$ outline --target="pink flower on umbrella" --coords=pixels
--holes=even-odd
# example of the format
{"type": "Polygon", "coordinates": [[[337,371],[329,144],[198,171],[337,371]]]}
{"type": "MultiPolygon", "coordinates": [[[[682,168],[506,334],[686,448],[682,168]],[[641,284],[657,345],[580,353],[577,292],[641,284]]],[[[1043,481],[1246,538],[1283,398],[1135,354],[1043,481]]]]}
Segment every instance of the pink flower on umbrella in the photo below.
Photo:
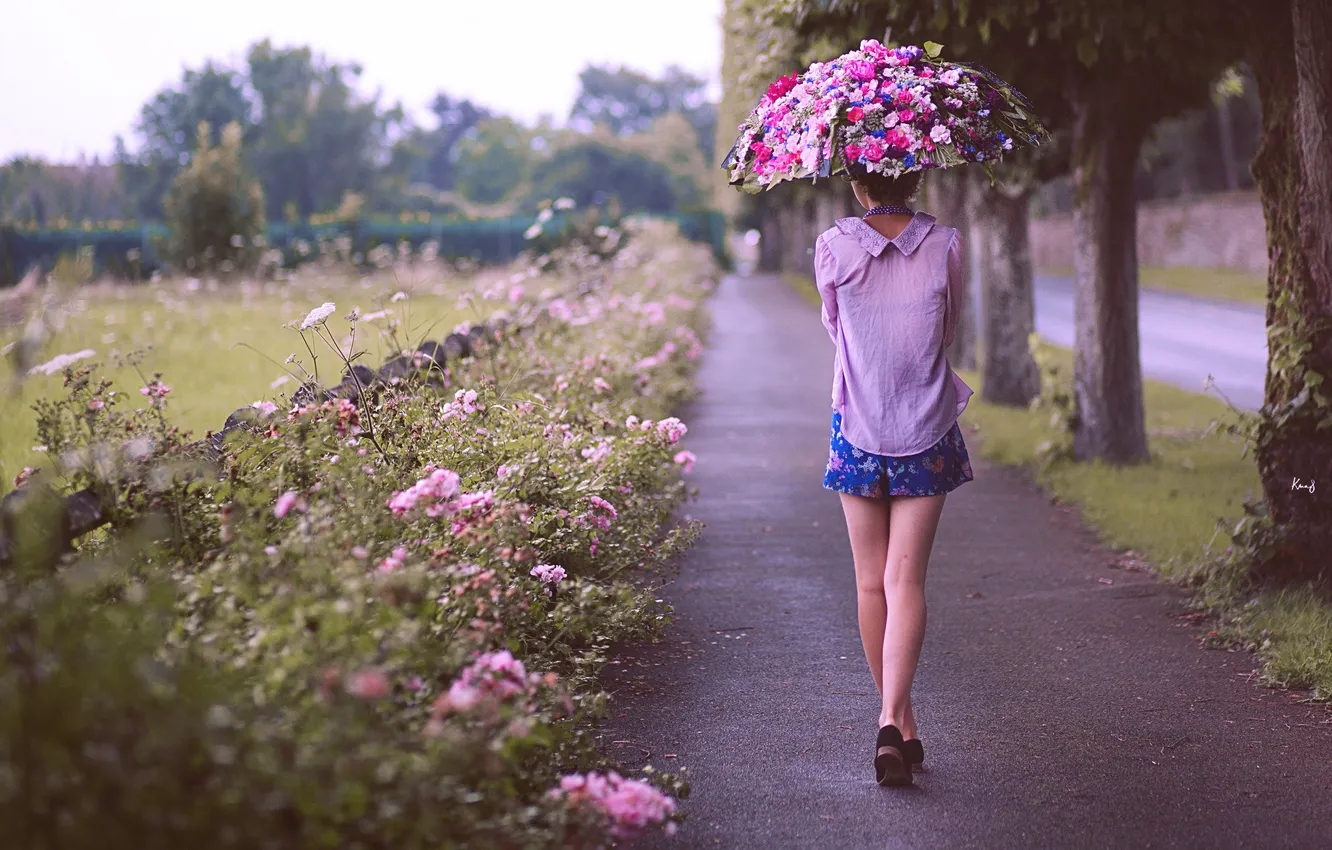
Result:
{"type": "Polygon", "coordinates": [[[874,63],[864,59],[853,59],[845,64],[845,70],[853,80],[865,81],[874,79],[876,75],[874,63]]]}

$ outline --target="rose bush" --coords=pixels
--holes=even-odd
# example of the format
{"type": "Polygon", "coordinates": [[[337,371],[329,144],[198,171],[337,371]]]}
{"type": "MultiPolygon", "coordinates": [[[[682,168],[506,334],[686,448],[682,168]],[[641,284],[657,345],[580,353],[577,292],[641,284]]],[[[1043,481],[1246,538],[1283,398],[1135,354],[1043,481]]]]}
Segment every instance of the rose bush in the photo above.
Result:
{"type": "MultiPolygon", "coordinates": [[[[690,391],[713,267],[706,251],[649,228],[598,270],[600,285],[581,297],[552,297],[587,277],[587,266],[531,275],[522,294],[478,279],[474,302],[527,317],[479,343],[476,355],[350,400],[256,403],[250,428],[228,436],[213,467],[169,423],[168,375],[144,380],[145,407],[122,410],[140,397],[95,379],[93,366],[65,367],[68,395],[39,411],[40,436],[68,488],[93,487],[106,503],[113,523],[58,560],[25,557],[0,579],[0,610],[8,648],[0,673],[0,813],[12,838],[28,847],[599,847],[678,820],[672,797],[688,792],[677,776],[621,777],[594,748],[589,731],[608,703],[596,680],[611,642],[657,635],[667,613],[632,576],[665,568],[693,541],[698,528],[672,520],[688,492],[680,472],[694,461],[681,442],[688,427],[670,415],[690,391]]],[[[314,309],[298,333],[316,335],[332,304],[314,309]]],[[[329,337],[346,362],[358,355],[329,337]]]]}

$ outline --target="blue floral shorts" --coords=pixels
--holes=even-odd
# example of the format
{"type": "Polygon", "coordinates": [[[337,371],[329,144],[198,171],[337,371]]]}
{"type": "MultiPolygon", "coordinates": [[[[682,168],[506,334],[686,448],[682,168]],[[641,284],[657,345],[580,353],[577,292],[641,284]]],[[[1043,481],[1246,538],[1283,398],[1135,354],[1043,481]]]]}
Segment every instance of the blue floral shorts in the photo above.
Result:
{"type": "Polygon", "coordinates": [[[874,498],[884,498],[888,496],[922,496],[944,494],[973,479],[973,473],[959,424],[955,424],[935,445],[919,453],[903,457],[878,456],[861,450],[848,443],[841,434],[841,414],[833,411],[829,458],[823,486],[833,491],[874,498]]]}

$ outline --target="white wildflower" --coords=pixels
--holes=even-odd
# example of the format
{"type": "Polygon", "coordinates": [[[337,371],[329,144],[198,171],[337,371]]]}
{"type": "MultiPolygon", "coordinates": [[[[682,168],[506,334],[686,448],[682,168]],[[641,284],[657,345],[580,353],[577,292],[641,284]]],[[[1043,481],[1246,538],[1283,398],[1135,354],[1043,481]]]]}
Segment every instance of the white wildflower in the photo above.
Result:
{"type": "Polygon", "coordinates": [[[336,305],[332,302],[324,302],[322,305],[310,311],[300,325],[300,330],[306,330],[313,326],[323,322],[336,311],[336,305]]]}
{"type": "Polygon", "coordinates": [[[71,365],[85,359],[95,356],[95,350],[86,349],[78,352],[62,354],[45,363],[33,367],[29,370],[28,375],[44,374],[49,375],[56,374],[71,365]]]}

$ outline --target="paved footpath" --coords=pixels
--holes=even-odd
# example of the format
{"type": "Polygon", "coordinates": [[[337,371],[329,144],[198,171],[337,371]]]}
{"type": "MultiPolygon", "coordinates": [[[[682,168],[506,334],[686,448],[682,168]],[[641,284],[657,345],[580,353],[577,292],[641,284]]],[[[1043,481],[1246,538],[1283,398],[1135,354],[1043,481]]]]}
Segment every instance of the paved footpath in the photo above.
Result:
{"type": "Polygon", "coordinates": [[[1053,507],[1019,472],[982,462],[973,450],[976,479],[949,496],[928,575],[929,627],[916,688],[916,706],[928,763],[911,790],[875,786],[871,762],[878,703],[857,634],[851,555],[837,497],[820,487],[826,451],[832,349],[813,309],[775,277],[727,277],[715,297],[713,341],[700,373],[701,395],[686,413],[700,497],[688,510],[708,524],[703,538],[664,593],[678,613],[665,641],[621,655],[609,678],[615,697],[604,740],[627,764],[686,769],[693,785],[688,820],[676,836],[643,842],[651,847],[852,850],[859,848],[1332,848],[1332,721],[1327,710],[1251,684],[1249,655],[1199,649],[1180,590],[1112,565],[1115,559],[1069,511],[1053,507]]]}

